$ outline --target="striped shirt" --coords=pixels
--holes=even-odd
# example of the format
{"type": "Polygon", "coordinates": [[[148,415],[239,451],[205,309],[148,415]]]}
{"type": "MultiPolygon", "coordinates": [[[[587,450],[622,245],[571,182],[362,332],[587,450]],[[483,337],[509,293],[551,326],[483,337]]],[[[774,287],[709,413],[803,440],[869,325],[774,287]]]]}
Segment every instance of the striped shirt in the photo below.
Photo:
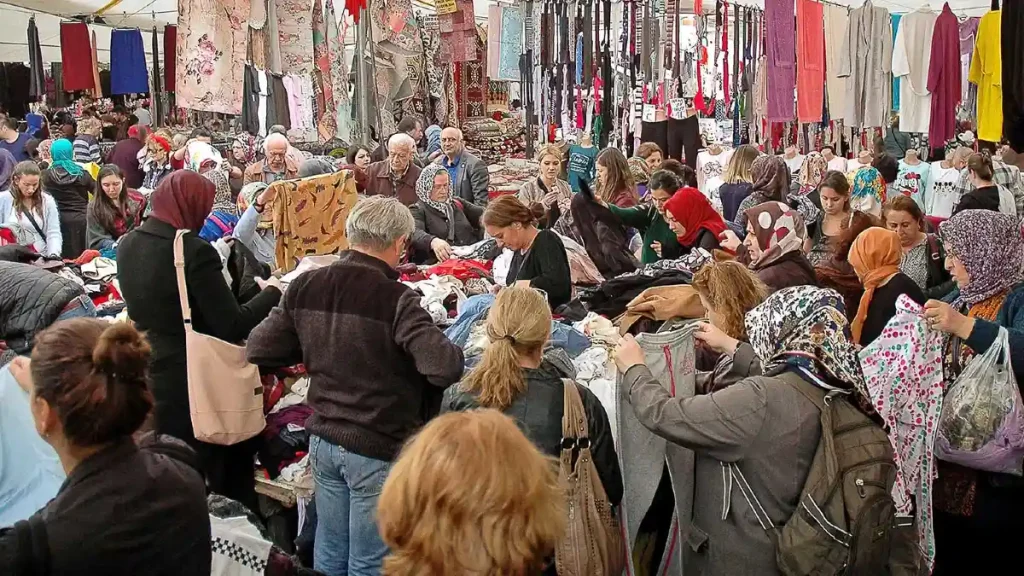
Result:
{"type": "Polygon", "coordinates": [[[98,142],[95,137],[85,134],[80,134],[75,139],[73,145],[73,160],[76,162],[85,163],[94,162],[98,164],[102,163],[101,152],[98,142]]]}

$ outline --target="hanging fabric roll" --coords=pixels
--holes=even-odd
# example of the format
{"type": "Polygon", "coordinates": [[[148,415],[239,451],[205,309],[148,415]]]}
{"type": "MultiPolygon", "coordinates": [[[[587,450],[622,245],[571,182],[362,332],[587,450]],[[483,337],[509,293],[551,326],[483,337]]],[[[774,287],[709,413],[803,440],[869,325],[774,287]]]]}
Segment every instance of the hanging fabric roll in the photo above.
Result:
{"type": "Polygon", "coordinates": [[[823,4],[809,0],[797,0],[797,95],[798,121],[804,123],[821,122],[824,97],[825,71],[824,26],[823,4]]]}
{"type": "Polygon", "coordinates": [[[94,73],[92,55],[92,48],[89,37],[89,29],[85,23],[73,22],[61,22],[60,27],[61,57],[63,68],[63,76],[64,90],[71,92],[81,90],[93,90],[97,85],[94,73]]]}
{"type": "Polygon", "coordinates": [[[44,72],[44,65],[41,53],[41,49],[38,30],[33,15],[30,19],[28,25],[28,40],[29,62],[31,75],[30,80],[29,95],[32,100],[42,100],[46,93],[46,88],[44,72]]]}
{"type": "Polygon", "coordinates": [[[145,50],[142,35],[140,29],[115,29],[111,31],[110,42],[111,89],[112,95],[131,94],[140,94],[149,92],[149,84],[145,50]]]}
{"type": "Polygon", "coordinates": [[[164,28],[163,41],[164,67],[164,90],[168,92],[175,92],[175,87],[176,61],[177,29],[177,25],[169,25],[164,28]]]}
{"type": "Polygon", "coordinates": [[[794,93],[796,88],[795,47],[796,28],[794,14],[794,0],[765,0],[765,17],[766,29],[770,31],[766,38],[767,58],[768,69],[767,74],[768,120],[772,122],[785,122],[794,120],[795,116],[794,93]]]}

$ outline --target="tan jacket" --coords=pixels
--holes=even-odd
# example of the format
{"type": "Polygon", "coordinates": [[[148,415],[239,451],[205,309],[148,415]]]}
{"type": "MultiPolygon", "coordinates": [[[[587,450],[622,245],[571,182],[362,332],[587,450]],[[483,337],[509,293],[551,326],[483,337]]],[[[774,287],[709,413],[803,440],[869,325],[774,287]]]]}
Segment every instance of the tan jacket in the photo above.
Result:
{"type": "MultiPolygon", "coordinates": [[[[247,167],[243,176],[243,184],[247,184],[257,182],[264,182],[264,170],[267,162],[264,160],[255,163],[247,167]]],[[[299,165],[291,158],[286,155],[285,160],[286,169],[284,179],[292,179],[297,178],[299,165]]],[[[265,182],[269,184],[272,182],[265,182]]]]}

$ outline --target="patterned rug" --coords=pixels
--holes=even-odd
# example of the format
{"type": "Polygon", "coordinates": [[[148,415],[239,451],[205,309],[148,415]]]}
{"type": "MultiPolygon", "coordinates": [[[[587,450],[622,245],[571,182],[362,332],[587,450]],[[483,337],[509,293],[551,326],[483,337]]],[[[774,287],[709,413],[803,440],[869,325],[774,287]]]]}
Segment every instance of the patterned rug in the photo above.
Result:
{"type": "Polygon", "coordinates": [[[483,117],[487,116],[487,108],[488,82],[486,72],[486,44],[479,36],[474,34],[474,39],[477,44],[476,50],[477,56],[476,61],[456,63],[457,75],[457,85],[459,92],[459,98],[460,120],[483,117]]]}
{"type": "Polygon", "coordinates": [[[285,74],[306,74],[312,72],[314,58],[312,26],[312,8],[313,0],[275,0],[282,68],[285,74]]]}

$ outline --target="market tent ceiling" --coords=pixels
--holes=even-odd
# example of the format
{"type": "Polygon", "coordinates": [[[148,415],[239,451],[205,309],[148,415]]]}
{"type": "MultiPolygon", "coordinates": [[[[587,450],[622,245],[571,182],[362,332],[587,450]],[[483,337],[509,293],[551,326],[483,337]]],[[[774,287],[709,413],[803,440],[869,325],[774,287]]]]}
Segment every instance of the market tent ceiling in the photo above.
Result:
{"type": "MultiPolygon", "coordinates": [[[[155,27],[162,32],[164,25],[176,23],[178,0],[0,0],[0,62],[28,61],[27,28],[29,17],[35,13],[41,41],[44,62],[60,61],[59,24],[62,19],[94,15],[100,16],[106,25],[90,25],[97,35],[98,58],[101,63],[109,62],[109,38],[112,27],[137,27],[147,32],[145,40],[147,58],[151,58],[149,32],[155,27]]],[[[895,13],[906,13],[926,5],[936,10],[941,10],[944,0],[875,0],[876,6],[883,6],[895,13]]],[[[991,8],[988,0],[949,0],[950,7],[960,15],[982,15],[991,8]]],[[[478,20],[486,20],[487,7],[496,0],[473,0],[478,20]]],[[[412,0],[417,9],[423,10],[433,6],[436,0],[412,0]]],[[[863,4],[863,0],[831,0],[835,3],[857,7],[863,4]]],[[[763,0],[737,0],[737,4],[763,7],[763,0]]],[[[680,0],[682,11],[692,10],[692,0],[680,0]]],[[[705,10],[714,11],[714,0],[704,0],[705,10]]],[[[341,0],[333,0],[337,9],[343,8],[341,0]]]]}

